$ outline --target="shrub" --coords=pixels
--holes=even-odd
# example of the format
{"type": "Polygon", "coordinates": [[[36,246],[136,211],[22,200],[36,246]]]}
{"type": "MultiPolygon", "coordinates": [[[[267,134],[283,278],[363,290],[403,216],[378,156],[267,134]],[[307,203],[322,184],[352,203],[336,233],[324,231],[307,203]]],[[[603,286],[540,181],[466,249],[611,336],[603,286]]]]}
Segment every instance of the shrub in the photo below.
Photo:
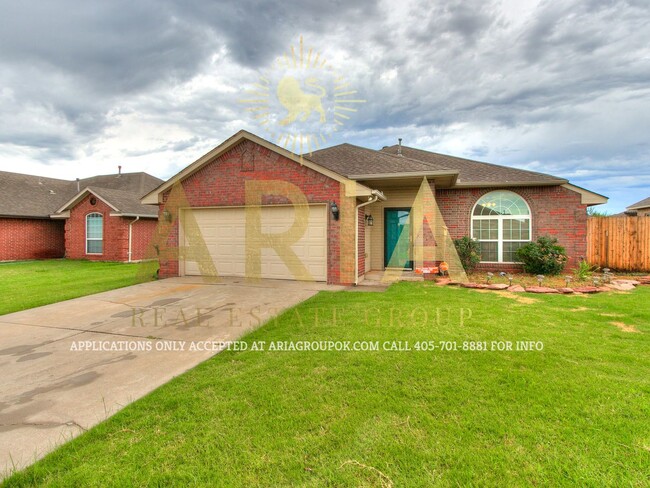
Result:
{"type": "Polygon", "coordinates": [[[534,242],[528,243],[516,251],[516,259],[523,263],[524,271],[528,273],[535,274],[552,275],[559,274],[564,268],[568,259],[564,247],[560,246],[557,239],[546,236],[541,236],[534,242]]]}
{"type": "Polygon", "coordinates": [[[597,266],[593,266],[589,264],[586,260],[582,259],[579,263],[578,267],[575,269],[574,273],[576,280],[582,282],[586,280],[591,277],[593,273],[599,269],[597,266]]]}
{"type": "Polygon", "coordinates": [[[466,272],[470,272],[474,270],[480,262],[480,247],[478,242],[467,236],[458,239],[454,239],[454,244],[462,264],[466,272]]]}

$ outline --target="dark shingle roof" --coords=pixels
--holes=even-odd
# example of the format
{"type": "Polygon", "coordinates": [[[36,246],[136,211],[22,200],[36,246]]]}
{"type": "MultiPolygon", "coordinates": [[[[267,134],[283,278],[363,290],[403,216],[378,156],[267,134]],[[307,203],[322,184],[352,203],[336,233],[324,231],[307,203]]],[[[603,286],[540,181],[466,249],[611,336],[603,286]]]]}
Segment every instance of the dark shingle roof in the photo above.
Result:
{"type": "MultiPolygon", "coordinates": [[[[50,178],[0,171],[0,216],[43,218],[47,218],[75,196],[79,192],[77,182],[73,181],[50,178]]],[[[162,180],[145,173],[124,173],[120,175],[105,175],[82,179],[79,183],[79,190],[91,186],[101,193],[100,189],[109,190],[118,190],[131,194],[134,202],[139,203],[139,198],[160,184],[162,180]]],[[[125,207],[131,208],[132,203],[126,204],[125,195],[112,194],[114,198],[118,197],[125,207]]],[[[155,214],[155,210],[147,206],[147,212],[141,215],[155,214]]],[[[112,204],[117,207],[109,198],[105,198],[112,204]]],[[[125,213],[131,213],[121,209],[125,213]]]]}
{"type": "Polygon", "coordinates": [[[335,146],[319,150],[305,156],[310,160],[330,170],[347,177],[363,175],[382,174],[391,174],[407,172],[432,173],[440,172],[446,174],[455,173],[455,171],[435,163],[378,151],[345,143],[335,146]]]}
{"type": "Polygon", "coordinates": [[[649,197],[642,200],[627,207],[626,208],[631,210],[643,208],[650,207],[650,197],[649,197]]]}
{"type": "Polygon", "coordinates": [[[47,218],[50,214],[73,196],[75,188],[69,181],[8,172],[0,172],[0,216],[29,217],[47,218]]]}
{"type": "Polygon", "coordinates": [[[144,205],[140,203],[141,194],[128,191],[96,187],[88,187],[88,189],[101,198],[111,204],[120,214],[157,217],[157,207],[150,205],[144,205]]]}
{"type": "MultiPolygon", "coordinates": [[[[546,174],[488,163],[461,158],[408,147],[402,145],[401,151],[404,157],[420,160],[459,172],[456,185],[475,184],[533,183],[542,184],[565,184],[567,180],[546,174]]],[[[397,155],[398,145],[383,148],[380,152],[397,155]]]]}

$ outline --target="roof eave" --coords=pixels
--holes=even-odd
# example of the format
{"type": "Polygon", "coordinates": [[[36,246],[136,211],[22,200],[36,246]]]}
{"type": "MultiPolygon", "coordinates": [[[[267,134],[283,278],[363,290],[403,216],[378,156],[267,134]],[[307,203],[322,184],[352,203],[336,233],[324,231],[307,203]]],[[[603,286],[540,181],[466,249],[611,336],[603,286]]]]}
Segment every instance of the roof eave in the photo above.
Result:
{"type": "Polygon", "coordinates": [[[149,218],[158,219],[158,215],[148,214],[129,213],[115,212],[111,212],[109,215],[112,217],[118,217],[139,218],[149,218]]]}
{"type": "Polygon", "coordinates": [[[594,192],[573,184],[567,183],[562,186],[581,195],[581,204],[589,206],[605,204],[608,202],[609,198],[603,195],[594,192]]]}
{"type": "Polygon", "coordinates": [[[455,184],[454,188],[475,188],[498,187],[513,187],[536,186],[561,186],[567,184],[569,180],[560,179],[553,181],[537,181],[505,182],[501,181],[485,182],[477,182],[465,181],[455,184]]]}
{"type": "Polygon", "coordinates": [[[349,175],[348,178],[355,180],[370,180],[393,179],[412,177],[452,177],[456,180],[458,176],[459,172],[438,171],[440,172],[410,172],[388,173],[367,174],[353,175],[349,175]]]}

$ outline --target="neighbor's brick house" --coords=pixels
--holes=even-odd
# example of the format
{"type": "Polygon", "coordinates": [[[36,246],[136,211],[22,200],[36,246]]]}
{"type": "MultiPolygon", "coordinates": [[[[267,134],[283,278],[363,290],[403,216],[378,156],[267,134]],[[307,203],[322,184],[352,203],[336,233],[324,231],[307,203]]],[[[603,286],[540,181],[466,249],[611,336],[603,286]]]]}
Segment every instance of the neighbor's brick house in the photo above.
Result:
{"type": "Polygon", "coordinates": [[[143,205],[138,201],[142,195],[159,185],[163,181],[144,173],[129,173],[97,176],[76,181],[62,180],[0,171],[0,261],[69,257],[67,258],[113,261],[137,261],[145,258],[145,251],[153,236],[157,221],[157,209],[143,205]],[[89,238],[88,221],[93,222],[95,235],[89,238]],[[87,248],[91,239],[95,248],[87,248]]]}
{"type": "Polygon", "coordinates": [[[258,278],[305,279],[347,284],[359,282],[367,272],[419,267],[452,260],[453,238],[469,235],[480,241],[485,268],[503,270],[518,268],[512,258],[517,247],[542,235],[555,235],[568,252],[572,266],[586,253],[586,206],[605,203],[607,198],[570,184],[567,180],[544,174],[462,159],[397,145],[377,151],[346,144],[320,150],[301,157],[242,130],[144,197],[141,203],[158,205],[163,229],[156,236],[160,257],[160,276],[225,274],[258,278]]]}

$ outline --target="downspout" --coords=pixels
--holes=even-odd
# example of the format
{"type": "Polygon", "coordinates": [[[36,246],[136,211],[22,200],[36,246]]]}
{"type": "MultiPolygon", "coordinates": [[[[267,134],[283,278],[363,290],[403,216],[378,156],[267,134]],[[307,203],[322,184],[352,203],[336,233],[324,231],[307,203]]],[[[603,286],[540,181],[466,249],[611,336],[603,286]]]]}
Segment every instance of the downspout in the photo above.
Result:
{"type": "MultiPolygon", "coordinates": [[[[359,259],[359,224],[358,217],[359,209],[366,206],[376,202],[380,197],[381,193],[377,190],[373,190],[371,195],[368,201],[360,204],[356,206],[355,211],[355,274],[355,280],[354,285],[357,286],[359,281],[359,273],[358,269],[359,259]]],[[[365,226],[365,220],[364,223],[365,226]]]]}
{"type": "Polygon", "coordinates": [[[129,223],[128,247],[128,262],[131,263],[132,261],[132,225],[137,222],[140,218],[140,216],[137,216],[134,220],[129,223]]]}

